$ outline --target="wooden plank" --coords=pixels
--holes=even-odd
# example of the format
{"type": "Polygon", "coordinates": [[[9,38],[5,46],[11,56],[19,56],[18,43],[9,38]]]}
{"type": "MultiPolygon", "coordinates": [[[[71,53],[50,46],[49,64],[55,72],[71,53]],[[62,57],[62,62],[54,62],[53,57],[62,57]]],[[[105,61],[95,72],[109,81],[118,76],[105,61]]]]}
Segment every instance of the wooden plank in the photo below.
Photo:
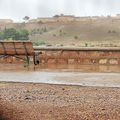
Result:
{"type": "Polygon", "coordinates": [[[27,55],[32,56],[34,51],[32,42],[0,42],[0,55],[4,55],[6,52],[6,55],[17,55],[15,54],[20,55],[26,55],[26,49],[27,51],[27,55]]]}

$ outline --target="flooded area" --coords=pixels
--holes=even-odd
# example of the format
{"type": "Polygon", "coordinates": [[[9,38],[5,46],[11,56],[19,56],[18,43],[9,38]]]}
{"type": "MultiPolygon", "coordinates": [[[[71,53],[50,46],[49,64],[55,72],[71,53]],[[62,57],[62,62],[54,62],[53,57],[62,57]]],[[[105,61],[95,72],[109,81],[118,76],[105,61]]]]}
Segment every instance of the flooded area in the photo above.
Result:
{"type": "Polygon", "coordinates": [[[40,83],[59,84],[75,85],[88,86],[110,87],[120,87],[120,66],[114,65],[109,66],[105,65],[72,65],[74,64],[68,65],[40,65],[36,67],[32,66],[26,67],[21,64],[20,65],[12,64],[0,64],[0,81],[15,82],[27,82],[40,83]]]}

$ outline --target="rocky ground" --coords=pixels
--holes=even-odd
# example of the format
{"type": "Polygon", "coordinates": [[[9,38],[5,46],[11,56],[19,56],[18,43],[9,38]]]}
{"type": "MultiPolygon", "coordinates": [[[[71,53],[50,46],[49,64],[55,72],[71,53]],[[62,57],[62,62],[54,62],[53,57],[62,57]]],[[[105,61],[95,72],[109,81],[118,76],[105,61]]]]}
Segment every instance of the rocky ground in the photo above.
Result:
{"type": "Polygon", "coordinates": [[[1,82],[0,85],[0,120],[120,120],[120,88],[111,88],[91,87],[74,86],[58,85],[39,84],[21,83],[7,83],[1,82]]]}

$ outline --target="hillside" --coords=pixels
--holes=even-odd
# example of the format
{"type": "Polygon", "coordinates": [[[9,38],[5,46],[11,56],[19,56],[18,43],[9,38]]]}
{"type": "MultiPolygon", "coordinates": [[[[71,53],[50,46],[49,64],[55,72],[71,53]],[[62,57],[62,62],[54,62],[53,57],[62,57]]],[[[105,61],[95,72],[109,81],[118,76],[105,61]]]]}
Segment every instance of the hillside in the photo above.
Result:
{"type": "Polygon", "coordinates": [[[1,28],[8,27],[13,27],[17,29],[22,29],[24,28],[29,30],[30,34],[30,40],[39,44],[36,45],[48,44],[46,45],[56,45],[61,46],[65,45],[78,46],[120,46],[120,21],[119,19],[115,19],[107,18],[106,19],[102,19],[91,21],[92,20],[81,21],[65,22],[47,23],[21,23],[17,23],[5,25],[1,25],[1,28]]]}

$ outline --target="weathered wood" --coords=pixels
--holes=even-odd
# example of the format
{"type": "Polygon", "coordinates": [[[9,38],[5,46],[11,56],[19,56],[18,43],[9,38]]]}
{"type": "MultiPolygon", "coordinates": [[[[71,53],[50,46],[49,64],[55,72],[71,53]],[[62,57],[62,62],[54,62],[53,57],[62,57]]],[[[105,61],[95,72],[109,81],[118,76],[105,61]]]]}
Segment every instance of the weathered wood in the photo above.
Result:
{"type": "Polygon", "coordinates": [[[34,51],[33,46],[34,45],[30,42],[0,42],[0,55],[25,55],[26,54],[25,50],[26,52],[25,48],[25,46],[27,50],[27,54],[30,56],[32,56],[34,51]]]}
{"type": "Polygon", "coordinates": [[[17,41],[11,42],[12,41],[8,42],[0,41],[0,58],[4,57],[2,58],[4,58],[12,56],[17,58],[25,60],[29,65],[29,57],[32,56],[33,58],[34,65],[36,62],[35,63],[36,60],[36,55],[39,55],[35,53],[37,52],[34,51],[32,42],[22,42],[24,41],[15,42],[17,41]],[[23,56],[27,57],[24,59],[23,58],[23,56]],[[22,57],[20,57],[21,55],[22,57]]]}

